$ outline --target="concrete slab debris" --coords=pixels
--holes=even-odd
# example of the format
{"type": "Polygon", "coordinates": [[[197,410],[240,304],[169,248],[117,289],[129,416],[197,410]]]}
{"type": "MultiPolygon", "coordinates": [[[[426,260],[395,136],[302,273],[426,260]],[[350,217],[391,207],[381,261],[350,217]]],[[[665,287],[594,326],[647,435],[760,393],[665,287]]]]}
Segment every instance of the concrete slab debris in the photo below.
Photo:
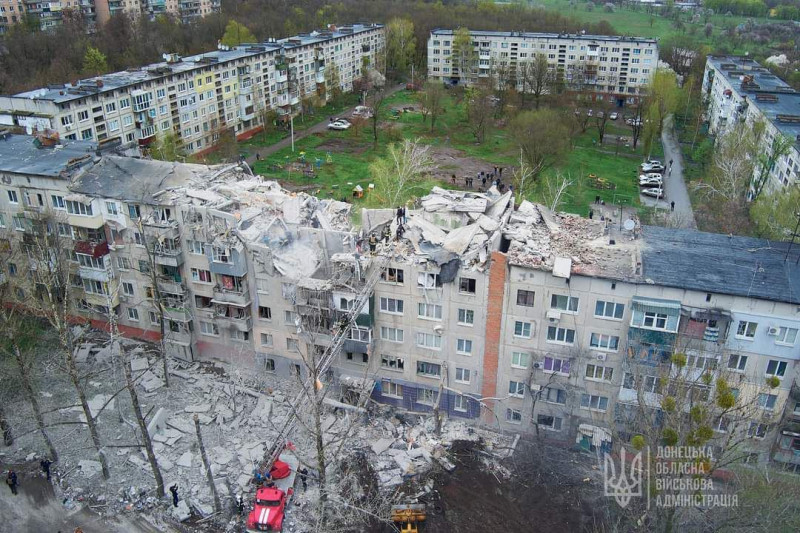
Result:
{"type": "Polygon", "coordinates": [[[155,436],[157,433],[165,431],[167,428],[167,422],[168,414],[167,410],[163,408],[159,408],[153,416],[147,426],[147,430],[151,437],[155,436]]]}
{"type": "Polygon", "coordinates": [[[192,466],[194,454],[191,451],[185,451],[176,462],[177,466],[185,468],[191,468],[192,466]]]}
{"type": "Polygon", "coordinates": [[[211,411],[211,405],[206,403],[207,404],[199,404],[186,406],[184,409],[185,412],[190,413],[205,413],[211,411]]]}
{"type": "Polygon", "coordinates": [[[394,438],[383,438],[378,440],[372,444],[372,450],[376,455],[380,455],[390,448],[391,445],[394,444],[395,440],[394,438]]]}
{"type": "Polygon", "coordinates": [[[149,363],[146,357],[142,357],[140,358],[135,358],[131,360],[131,370],[134,372],[146,371],[149,367],[149,363]]]}
{"type": "Polygon", "coordinates": [[[102,466],[100,462],[91,460],[81,460],[78,464],[82,475],[85,477],[90,478],[102,472],[102,466]]]}
{"type": "Polygon", "coordinates": [[[191,518],[191,512],[188,505],[185,500],[179,500],[177,507],[172,507],[171,513],[174,518],[179,522],[183,522],[191,518]]]}

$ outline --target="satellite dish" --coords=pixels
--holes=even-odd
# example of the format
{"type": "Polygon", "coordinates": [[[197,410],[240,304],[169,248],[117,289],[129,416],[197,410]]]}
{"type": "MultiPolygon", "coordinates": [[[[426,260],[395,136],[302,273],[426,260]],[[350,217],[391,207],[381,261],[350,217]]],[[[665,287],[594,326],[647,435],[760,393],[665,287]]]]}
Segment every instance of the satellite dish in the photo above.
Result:
{"type": "Polygon", "coordinates": [[[635,221],[631,219],[627,219],[623,224],[623,228],[628,231],[632,231],[635,227],[635,221]]]}

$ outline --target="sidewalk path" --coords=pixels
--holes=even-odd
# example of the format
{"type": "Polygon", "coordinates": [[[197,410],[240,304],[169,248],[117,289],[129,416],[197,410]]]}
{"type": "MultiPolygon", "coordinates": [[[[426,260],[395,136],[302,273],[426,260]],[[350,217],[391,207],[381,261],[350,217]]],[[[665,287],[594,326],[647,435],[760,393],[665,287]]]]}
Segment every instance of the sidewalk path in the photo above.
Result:
{"type": "Polygon", "coordinates": [[[668,168],[664,175],[664,185],[666,196],[664,200],[657,201],[651,198],[642,196],[642,203],[646,205],[655,206],[660,209],[665,209],[666,225],[673,227],[697,229],[696,223],[683,174],[683,162],[680,148],[673,129],[673,117],[669,116],[665,121],[662,133],[662,141],[664,152],[663,164],[669,168],[669,160],[673,161],[671,175],[668,168]],[[670,204],[673,200],[675,204],[674,212],[670,212],[670,204]]]}
{"type": "MultiPolygon", "coordinates": [[[[256,161],[256,153],[258,153],[262,159],[274,154],[278,151],[291,146],[291,135],[274,144],[266,147],[252,148],[253,154],[246,159],[251,168],[256,161]]],[[[322,121],[302,131],[295,131],[294,137],[295,143],[304,138],[310,135],[326,131],[330,117],[325,117],[322,121]]],[[[400,84],[387,90],[388,92],[387,96],[390,96],[405,88],[405,84],[400,84]]],[[[337,116],[349,117],[355,109],[356,105],[350,108],[344,110],[337,116]]]]}

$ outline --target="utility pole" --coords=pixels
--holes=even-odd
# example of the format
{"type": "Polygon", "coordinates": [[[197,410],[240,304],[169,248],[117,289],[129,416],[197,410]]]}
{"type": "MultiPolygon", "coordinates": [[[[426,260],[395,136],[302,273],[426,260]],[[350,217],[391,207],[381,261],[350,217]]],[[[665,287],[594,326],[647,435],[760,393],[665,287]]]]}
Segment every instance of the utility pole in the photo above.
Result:
{"type": "Polygon", "coordinates": [[[293,154],[295,151],[294,135],[293,124],[293,115],[294,114],[290,115],[290,121],[291,141],[291,147],[293,154]]]}

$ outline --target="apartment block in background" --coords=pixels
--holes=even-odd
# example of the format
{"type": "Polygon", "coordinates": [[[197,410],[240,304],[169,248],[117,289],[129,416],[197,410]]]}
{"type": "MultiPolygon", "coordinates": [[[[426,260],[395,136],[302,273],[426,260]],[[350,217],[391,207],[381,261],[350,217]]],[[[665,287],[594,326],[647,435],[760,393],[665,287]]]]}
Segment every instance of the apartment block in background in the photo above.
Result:
{"type": "Polygon", "coordinates": [[[262,129],[263,109],[274,110],[285,119],[298,112],[302,99],[311,96],[324,100],[329,92],[325,75],[326,65],[336,65],[341,91],[350,91],[364,64],[373,64],[385,45],[384,26],[372,24],[338,27],[279,40],[220,49],[186,58],[166,53],[164,62],[83,80],[76,84],[54,85],[12,96],[0,96],[0,126],[15,126],[29,131],[53,129],[65,140],[92,140],[105,143],[120,143],[125,146],[147,146],[159,135],[174,134],[189,154],[210,149],[220,136],[229,132],[242,139],[251,136],[262,129]]]}
{"type": "MultiPolygon", "coordinates": [[[[778,136],[785,136],[791,143],[788,153],[778,158],[769,170],[764,192],[779,191],[785,187],[800,184],[800,94],[779,78],[751,58],[734,56],[708,56],[703,81],[703,94],[708,106],[709,129],[712,134],[723,135],[739,123],[754,124],[761,121],[766,127],[762,140],[763,153],[768,155],[772,153],[775,140],[778,136]]],[[[754,178],[761,173],[761,167],[757,163],[754,178]]],[[[754,191],[752,185],[749,194],[752,199],[754,191]]]]}
{"type": "Polygon", "coordinates": [[[464,68],[454,56],[454,30],[436,29],[431,32],[428,41],[428,78],[451,84],[472,85],[482,79],[492,79],[498,77],[498,71],[504,72],[519,91],[527,90],[520,71],[539,54],[543,54],[558,83],[563,83],[567,90],[578,90],[593,93],[596,98],[606,98],[618,107],[637,102],[658,66],[658,40],[643,38],[573,34],[486,31],[470,31],[474,53],[474,64],[464,68]]]}

